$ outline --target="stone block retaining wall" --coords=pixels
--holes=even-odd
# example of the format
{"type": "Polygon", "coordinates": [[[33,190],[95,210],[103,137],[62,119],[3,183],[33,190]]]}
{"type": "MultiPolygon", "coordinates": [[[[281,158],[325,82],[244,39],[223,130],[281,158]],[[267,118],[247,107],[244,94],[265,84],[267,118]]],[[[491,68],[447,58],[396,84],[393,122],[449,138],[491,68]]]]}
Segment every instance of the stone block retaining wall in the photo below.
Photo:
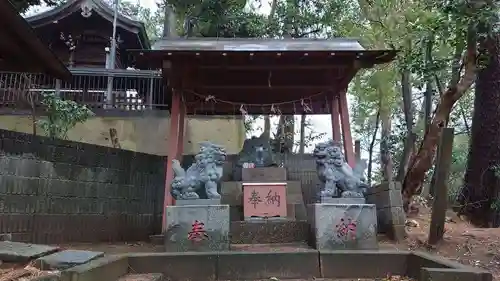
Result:
{"type": "Polygon", "coordinates": [[[0,130],[0,233],[12,233],[12,240],[41,243],[81,242],[146,240],[150,234],[159,230],[161,224],[158,220],[163,199],[164,167],[165,157],[82,143],[52,139],[4,130],[0,130]]]}
{"type": "Polygon", "coordinates": [[[385,183],[372,187],[366,197],[366,201],[370,204],[376,204],[377,210],[378,232],[383,233],[389,236],[389,238],[396,240],[403,240],[406,234],[405,229],[405,214],[403,208],[403,204],[401,192],[401,183],[397,182],[392,182],[388,183],[385,183]]]}

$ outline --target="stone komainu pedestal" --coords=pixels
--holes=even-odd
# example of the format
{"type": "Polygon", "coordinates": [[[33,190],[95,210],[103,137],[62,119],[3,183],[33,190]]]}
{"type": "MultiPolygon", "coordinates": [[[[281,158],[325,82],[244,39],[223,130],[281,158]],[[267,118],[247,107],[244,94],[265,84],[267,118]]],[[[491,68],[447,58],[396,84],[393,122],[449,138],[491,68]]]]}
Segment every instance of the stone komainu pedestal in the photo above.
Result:
{"type": "Polygon", "coordinates": [[[320,199],[320,203],[337,204],[364,204],[366,203],[366,199],[361,197],[359,198],[329,198],[323,197],[320,199]]]}
{"type": "Polygon", "coordinates": [[[229,232],[230,228],[229,205],[180,205],[175,206],[170,206],[166,207],[167,229],[165,233],[165,248],[167,252],[204,251],[222,251],[229,250],[230,244],[229,232]]]}
{"type": "Polygon", "coordinates": [[[374,204],[333,204],[323,203],[321,204],[313,204],[309,205],[309,211],[311,228],[315,248],[319,250],[364,249],[378,249],[377,238],[377,225],[376,208],[374,204]]]}

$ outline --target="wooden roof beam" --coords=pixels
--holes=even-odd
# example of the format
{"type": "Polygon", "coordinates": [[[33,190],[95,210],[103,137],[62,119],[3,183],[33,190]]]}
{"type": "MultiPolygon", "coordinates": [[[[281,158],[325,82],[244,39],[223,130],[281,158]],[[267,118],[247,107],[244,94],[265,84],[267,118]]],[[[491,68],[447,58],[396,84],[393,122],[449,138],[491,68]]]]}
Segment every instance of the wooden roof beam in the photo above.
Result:
{"type": "Polygon", "coordinates": [[[291,70],[289,69],[298,70],[315,70],[324,69],[326,70],[331,69],[335,69],[344,68],[341,64],[340,68],[338,64],[330,63],[331,64],[315,65],[294,64],[284,65],[271,64],[261,65],[205,65],[201,65],[197,66],[198,69],[205,70],[217,70],[221,69],[228,70],[291,70]]]}
{"type": "Polygon", "coordinates": [[[295,90],[299,91],[308,90],[326,90],[331,89],[331,85],[279,85],[275,86],[261,85],[198,85],[196,89],[205,90],[213,90],[215,91],[220,90],[222,91],[227,90],[231,90],[235,91],[240,90],[244,91],[249,90],[264,90],[271,91],[275,90],[279,91],[288,90],[292,91],[295,90]]]}

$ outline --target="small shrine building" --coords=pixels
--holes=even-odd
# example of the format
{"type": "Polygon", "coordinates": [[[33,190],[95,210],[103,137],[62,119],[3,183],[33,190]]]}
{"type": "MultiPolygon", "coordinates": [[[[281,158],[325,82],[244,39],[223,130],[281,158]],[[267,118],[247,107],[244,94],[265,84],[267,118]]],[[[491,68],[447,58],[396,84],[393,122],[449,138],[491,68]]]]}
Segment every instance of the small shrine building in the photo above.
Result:
{"type": "MultiPolygon", "coordinates": [[[[101,0],[70,0],[59,6],[45,12],[26,18],[27,22],[34,28],[39,36],[46,42],[62,61],[66,62],[70,67],[106,68],[109,55],[113,27],[114,11],[109,5],[101,0]],[[74,49],[70,50],[72,44],[74,49]],[[67,44],[71,39],[72,43],[67,44]],[[108,52],[104,51],[107,47],[108,52]]],[[[143,23],[129,18],[119,13],[117,17],[117,49],[114,69],[124,69],[130,66],[127,49],[149,49],[151,46],[143,23]]]]}
{"type": "MultiPolygon", "coordinates": [[[[162,40],[156,43],[151,50],[135,50],[138,66],[161,69],[169,90],[171,120],[168,153],[169,160],[179,158],[183,150],[184,126],[185,116],[189,114],[249,115],[276,114],[277,109],[282,114],[288,115],[299,114],[331,114],[333,139],[343,143],[347,162],[353,167],[355,159],[349,117],[347,98],[348,84],[359,70],[392,61],[398,52],[394,50],[365,50],[357,40],[338,38],[325,40],[313,39],[264,39],[180,38],[162,40]]],[[[167,161],[164,207],[172,205],[173,201],[170,192],[170,184],[174,176],[171,161],[167,161]]]]}

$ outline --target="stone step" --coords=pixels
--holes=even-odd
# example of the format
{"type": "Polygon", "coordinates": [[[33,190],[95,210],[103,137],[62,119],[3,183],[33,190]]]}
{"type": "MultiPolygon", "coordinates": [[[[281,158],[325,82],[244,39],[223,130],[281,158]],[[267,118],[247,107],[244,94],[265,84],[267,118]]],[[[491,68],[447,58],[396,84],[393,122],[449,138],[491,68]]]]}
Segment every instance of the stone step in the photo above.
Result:
{"type": "Polygon", "coordinates": [[[261,244],[235,244],[231,245],[231,250],[239,252],[274,252],[272,253],[281,252],[296,252],[307,251],[312,249],[310,246],[303,242],[295,242],[293,243],[283,243],[261,244]]]}
{"type": "Polygon", "coordinates": [[[58,251],[59,249],[55,247],[47,245],[37,244],[33,244],[18,242],[4,241],[0,241],[0,260],[4,262],[25,262],[44,256],[49,255],[58,251]]]}
{"type": "MultiPolygon", "coordinates": [[[[269,220],[267,221],[235,221],[231,222],[230,230],[231,242],[233,244],[261,244],[284,243],[288,243],[305,242],[309,240],[309,226],[307,221],[275,220],[277,221],[269,220]]],[[[150,242],[156,245],[160,245],[164,243],[164,237],[161,233],[160,235],[150,235],[150,242]]]]}
{"type": "Polygon", "coordinates": [[[121,277],[116,281],[164,281],[163,274],[159,273],[144,273],[142,274],[128,274],[121,277]]]}
{"type": "Polygon", "coordinates": [[[149,238],[151,244],[156,245],[163,245],[164,243],[164,234],[157,234],[153,235],[150,235],[149,238]]]}
{"type": "Polygon", "coordinates": [[[269,220],[267,221],[239,221],[231,222],[231,230],[230,235],[232,244],[260,244],[283,243],[287,243],[304,242],[308,241],[309,233],[309,227],[307,221],[275,220],[269,220]]]}
{"type": "Polygon", "coordinates": [[[99,252],[80,250],[64,250],[55,253],[38,258],[34,263],[35,267],[41,270],[63,270],[79,265],[84,264],[96,259],[100,258],[104,256],[104,252],[99,252]]]}

